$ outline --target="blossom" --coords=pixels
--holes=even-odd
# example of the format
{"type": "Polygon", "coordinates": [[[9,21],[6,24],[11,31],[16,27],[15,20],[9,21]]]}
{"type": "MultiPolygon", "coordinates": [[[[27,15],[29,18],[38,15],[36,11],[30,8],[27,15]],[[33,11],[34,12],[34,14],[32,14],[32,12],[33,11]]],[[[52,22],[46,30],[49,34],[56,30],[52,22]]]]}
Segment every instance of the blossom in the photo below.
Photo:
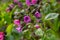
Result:
{"type": "Polygon", "coordinates": [[[26,0],[27,7],[28,6],[35,5],[37,2],[37,0],[26,0]]]}
{"type": "Polygon", "coordinates": [[[16,3],[18,4],[18,7],[22,8],[23,6],[21,2],[16,3]]]}
{"type": "Polygon", "coordinates": [[[20,25],[20,20],[16,19],[14,21],[15,26],[16,25],[20,25]]]}
{"type": "Polygon", "coordinates": [[[29,23],[31,20],[29,16],[24,16],[24,21],[25,23],[29,23]]]}
{"type": "Polygon", "coordinates": [[[31,1],[33,5],[37,3],[37,0],[33,0],[31,1]]]}
{"type": "Polygon", "coordinates": [[[13,0],[13,2],[17,4],[19,1],[17,0],[13,0]]]}
{"type": "Polygon", "coordinates": [[[41,14],[37,11],[36,10],[35,16],[36,18],[40,18],[41,16],[41,14]]]}
{"type": "Polygon", "coordinates": [[[29,6],[31,5],[31,1],[30,0],[26,0],[26,5],[29,6]]]}
{"type": "Polygon", "coordinates": [[[6,8],[6,12],[9,12],[13,9],[14,5],[15,4],[10,4],[9,7],[6,8]]]}
{"type": "Polygon", "coordinates": [[[8,13],[12,10],[9,6],[7,9],[6,7],[6,12],[8,12],[8,13]]]}
{"type": "Polygon", "coordinates": [[[14,7],[14,4],[10,4],[9,7],[12,8],[14,7]]]}
{"type": "Polygon", "coordinates": [[[37,23],[35,26],[37,29],[40,28],[40,27],[37,23]]]}
{"type": "Polygon", "coordinates": [[[4,33],[2,32],[0,32],[0,40],[4,40],[4,33]]]}
{"type": "Polygon", "coordinates": [[[35,21],[39,23],[41,21],[39,19],[35,19],[37,20],[35,21]]]}
{"type": "Polygon", "coordinates": [[[15,29],[19,32],[23,31],[22,30],[21,26],[20,26],[15,29]]]}

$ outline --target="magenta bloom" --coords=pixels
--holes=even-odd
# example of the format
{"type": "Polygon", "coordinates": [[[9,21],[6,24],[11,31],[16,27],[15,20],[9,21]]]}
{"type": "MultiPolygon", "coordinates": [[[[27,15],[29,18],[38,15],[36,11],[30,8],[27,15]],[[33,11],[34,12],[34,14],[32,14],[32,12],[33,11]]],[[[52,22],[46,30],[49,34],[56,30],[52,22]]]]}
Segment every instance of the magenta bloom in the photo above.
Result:
{"type": "Polygon", "coordinates": [[[38,20],[37,18],[36,22],[40,22],[39,18],[38,20]]]}
{"type": "Polygon", "coordinates": [[[13,0],[14,3],[18,3],[18,0],[13,0]]]}
{"type": "Polygon", "coordinates": [[[12,4],[8,5],[12,8],[14,8],[14,4],[12,4]]]}
{"type": "Polygon", "coordinates": [[[4,33],[2,32],[0,32],[0,40],[4,40],[4,33]]]}
{"type": "Polygon", "coordinates": [[[33,0],[31,1],[33,5],[37,3],[37,0],[33,0]]]}
{"type": "Polygon", "coordinates": [[[31,0],[26,0],[26,5],[29,6],[31,5],[31,0]]]}
{"type": "Polygon", "coordinates": [[[22,32],[22,28],[21,27],[17,27],[16,29],[18,32],[22,32]]]}
{"type": "Polygon", "coordinates": [[[18,7],[22,8],[23,6],[21,2],[18,2],[18,7]]]}
{"type": "Polygon", "coordinates": [[[28,6],[35,5],[37,2],[37,0],[26,0],[27,7],[28,6]]]}
{"type": "Polygon", "coordinates": [[[41,16],[41,14],[37,11],[36,10],[35,16],[36,18],[40,18],[41,16]]]}
{"type": "Polygon", "coordinates": [[[6,8],[6,12],[10,12],[14,7],[14,4],[10,4],[8,8],[6,8]]]}
{"type": "Polygon", "coordinates": [[[31,20],[29,16],[24,16],[24,21],[25,23],[29,23],[31,20]]]}
{"type": "Polygon", "coordinates": [[[14,20],[14,24],[19,26],[20,24],[20,20],[16,19],[14,20]]]}
{"type": "Polygon", "coordinates": [[[37,29],[40,28],[40,27],[37,23],[35,26],[37,29]]]}
{"type": "Polygon", "coordinates": [[[8,14],[11,10],[11,8],[9,6],[7,9],[6,7],[6,12],[8,12],[8,14]]]}

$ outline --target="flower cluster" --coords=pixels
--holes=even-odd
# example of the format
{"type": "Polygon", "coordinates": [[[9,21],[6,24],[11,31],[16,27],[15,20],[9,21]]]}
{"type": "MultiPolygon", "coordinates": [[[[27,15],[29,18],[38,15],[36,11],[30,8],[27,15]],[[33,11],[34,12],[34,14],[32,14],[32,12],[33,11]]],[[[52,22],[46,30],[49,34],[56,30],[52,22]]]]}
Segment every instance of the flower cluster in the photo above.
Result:
{"type": "Polygon", "coordinates": [[[35,5],[36,4],[38,0],[26,0],[27,7],[28,6],[35,5]]]}
{"type": "Polygon", "coordinates": [[[0,27],[1,25],[0,30],[0,40],[53,40],[51,39],[56,40],[55,38],[56,38],[55,34],[59,34],[60,33],[56,33],[60,31],[59,29],[60,29],[59,25],[60,27],[59,23],[60,25],[60,20],[59,22],[60,18],[59,19],[60,15],[59,17],[60,13],[59,15],[60,12],[56,9],[59,9],[60,10],[59,8],[60,6],[57,7],[57,1],[56,4],[54,0],[54,2],[44,0],[40,1],[42,0],[11,0],[11,2],[7,3],[9,2],[6,2],[7,6],[5,6],[5,3],[1,5],[3,6],[0,7],[0,12],[1,10],[0,15],[0,27]]]}

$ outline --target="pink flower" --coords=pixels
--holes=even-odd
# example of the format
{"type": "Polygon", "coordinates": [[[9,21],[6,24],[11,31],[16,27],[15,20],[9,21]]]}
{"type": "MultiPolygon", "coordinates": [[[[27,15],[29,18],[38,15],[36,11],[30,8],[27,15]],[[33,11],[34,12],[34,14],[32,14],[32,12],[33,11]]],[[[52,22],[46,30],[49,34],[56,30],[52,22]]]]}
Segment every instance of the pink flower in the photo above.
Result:
{"type": "Polygon", "coordinates": [[[7,13],[8,11],[8,14],[11,10],[11,8],[9,6],[6,10],[7,13]]]}
{"type": "Polygon", "coordinates": [[[20,26],[15,29],[19,32],[22,32],[22,28],[20,26]]]}
{"type": "Polygon", "coordinates": [[[22,8],[23,6],[21,2],[18,2],[18,7],[22,8]]]}
{"type": "Polygon", "coordinates": [[[0,40],[4,40],[4,33],[2,32],[0,32],[0,40]]]}
{"type": "Polygon", "coordinates": [[[35,16],[36,18],[40,18],[41,16],[41,14],[37,11],[36,10],[35,16]]]}
{"type": "Polygon", "coordinates": [[[10,4],[9,6],[10,8],[14,8],[14,4],[10,4]]]}
{"type": "Polygon", "coordinates": [[[14,20],[14,24],[19,26],[20,24],[20,20],[16,19],[14,20]]]}
{"type": "Polygon", "coordinates": [[[9,7],[6,8],[6,12],[8,12],[8,13],[14,8],[14,4],[10,4],[9,7]]]}
{"type": "Polygon", "coordinates": [[[37,23],[35,26],[37,29],[40,28],[40,27],[37,23]]]}
{"type": "Polygon", "coordinates": [[[37,0],[26,0],[27,7],[28,6],[35,5],[37,2],[37,0]]]}
{"type": "Polygon", "coordinates": [[[17,4],[19,1],[17,0],[13,0],[13,2],[17,4]]]}
{"type": "Polygon", "coordinates": [[[41,21],[39,19],[35,19],[37,20],[35,21],[39,23],[41,21]]]}
{"type": "Polygon", "coordinates": [[[27,23],[31,22],[31,20],[30,16],[24,16],[24,22],[27,23]]]}
{"type": "Polygon", "coordinates": [[[26,0],[26,5],[29,6],[31,5],[31,1],[30,0],[26,0]]]}
{"type": "Polygon", "coordinates": [[[32,0],[32,3],[33,5],[37,3],[37,0],[32,0]]]}

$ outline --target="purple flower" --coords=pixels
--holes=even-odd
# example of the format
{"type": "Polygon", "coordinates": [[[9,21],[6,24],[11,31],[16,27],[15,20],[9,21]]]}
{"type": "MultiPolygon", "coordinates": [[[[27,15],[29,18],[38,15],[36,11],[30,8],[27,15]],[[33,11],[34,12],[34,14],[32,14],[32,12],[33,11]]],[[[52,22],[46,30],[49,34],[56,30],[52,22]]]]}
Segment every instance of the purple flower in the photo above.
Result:
{"type": "Polygon", "coordinates": [[[31,20],[29,16],[24,16],[24,21],[25,23],[29,23],[31,20]]]}
{"type": "Polygon", "coordinates": [[[12,4],[8,5],[12,8],[14,7],[14,4],[12,4]]]}
{"type": "Polygon", "coordinates": [[[22,32],[22,30],[21,26],[20,26],[15,29],[19,32],[22,32]]]}
{"type": "Polygon", "coordinates": [[[37,0],[32,0],[32,4],[35,5],[37,2],[37,0]]]}
{"type": "Polygon", "coordinates": [[[8,12],[8,13],[12,10],[9,6],[7,9],[6,7],[6,12],[8,12]]]}
{"type": "Polygon", "coordinates": [[[6,12],[9,12],[13,9],[14,5],[15,4],[10,4],[9,7],[6,8],[6,12]]]}
{"type": "Polygon", "coordinates": [[[36,10],[35,16],[36,18],[40,18],[41,16],[41,14],[37,11],[36,10]]]}
{"type": "Polygon", "coordinates": [[[20,24],[20,20],[16,19],[14,20],[14,24],[19,26],[20,24]]]}
{"type": "Polygon", "coordinates": [[[18,2],[18,7],[22,8],[23,6],[21,2],[18,2]]]}
{"type": "Polygon", "coordinates": [[[27,7],[28,6],[35,5],[37,2],[37,0],[26,0],[27,7]]]}
{"type": "Polygon", "coordinates": [[[29,6],[31,5],[31,0],[26,0],[26,5],[29,6]]]}
{"type": "Polygon", "coordinates": [[[37,28],[39,28],[41,27],[37,24],[36,23],[35,28],[39,29],[37,28]]]}
{"type": "Polygon", "coordinates": [[[13,2],[17,4],[19,1],[17,0],[13,0],[13,2]]]}
{"type": "Polygon", "coordinates": [[[2,32],[0,32],[0,40],[4,40],[4,33],[2,32]]]}
{"type": "Polygon", "coordinates": [[[37,20],[35,21],[39,23],[41,21],[39,19],[35,19],[37,20]]]}

